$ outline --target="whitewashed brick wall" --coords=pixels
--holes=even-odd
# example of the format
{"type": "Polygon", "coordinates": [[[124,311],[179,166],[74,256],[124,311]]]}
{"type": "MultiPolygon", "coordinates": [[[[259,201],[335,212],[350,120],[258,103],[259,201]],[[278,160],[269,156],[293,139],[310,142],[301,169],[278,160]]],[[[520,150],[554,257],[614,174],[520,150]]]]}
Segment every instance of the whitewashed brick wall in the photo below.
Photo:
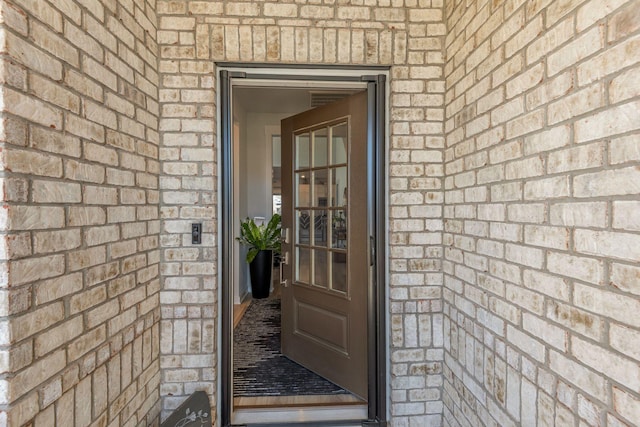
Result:
{"type": "Polygon", "coordinates": [[[446,426],[640,426],[640,267],[640,40],[640,2],[632,0],[502,1],[446,1],[446,110],[444,272],[445,355],[444,420],[446,426]]]}
{"type": "Polygon", "coordinates": [[[8,0],[0,2],[0,75],[2,110],[0,133],[2,199],[0,253],[0,426],[144,426],[157,424],[160,410],[159,311],[160,271],[158,189],[158,87],[155,0],[8,0]]]}
{"type": "Polygon", "coordinates": [[[442,1],[400,2],[393,1],[293,3],[254,1],[242,2],[158,1],[160,66],[161,144],[162,287],[161,353],[163,410],[170,411],[195,389],[207,389],[216,402],[217,318],[217,221],[215,102],[216,71],[213,61],[239,61],[283,64],[390,65],[390,141],[387,155],[390,163],[390,283],[386,284],[391,300],[391,409],[395,426],[441,424],[442,347],[441,272],[443,118],[444,114],[443,45],[444,33],[442,1]],[[189,223],[203,221],[205,234],[202,246],[191,246],[189,223]]]}
{"type": "Polygon", "coordinates": [[[205,389],[217,402],[217,257],[216,61],[390,66],[389,187],[390,408],[393,426],[539,425],[625,426],[640,425],[640,290],[640,147],[640,5],[637,0],[501,0],[301,2],[154,0],[5,0],[0,3],[0,157],[3,206],[0,215],[0,426],[144,426],[157,424],[161,407],[165,415],[195,389],[205,389]],[[204,245],[190,246],[189,223],[204,222],[204,245]]]}

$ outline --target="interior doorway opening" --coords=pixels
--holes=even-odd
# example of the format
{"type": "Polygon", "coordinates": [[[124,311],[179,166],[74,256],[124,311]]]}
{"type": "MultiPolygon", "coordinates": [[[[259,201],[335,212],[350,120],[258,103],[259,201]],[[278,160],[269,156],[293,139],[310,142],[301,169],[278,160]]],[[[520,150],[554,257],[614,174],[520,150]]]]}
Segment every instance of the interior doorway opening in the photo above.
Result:
{"type": "MultiPolygon", "coordinates": [[[[315,107],[328,104],[351,94],[371,90],[371,84],[364,79],[352,78],[341,79],[303,78],[248,76],[244,73],[228,75],[221,74],[221,81],[233,82],[226,89],[221,86],[222,134],[221,167],[223,171],[221,183],[222,203],[230,202],[221,214],[221,233],[223,241],[222,304],[222,360],[221,411],[222,425],[250,425],[255,424],[342,421],[358,424],[376,422],[384,419],[384,375],[379,374],[386,364],[381,358],[384,353],[383,300],[378,296],[384,293],[376,287],[378,275],[384,272],[384,251],[374,247],[367,295],[362,303],[366,307],[371,331],[365,333],[371,337],[368,357],[373,362],[367,378],[368,398],[358,397],[341,389],[324,393],[305,390],[306,381],[291,394],[280,396],[270,391],[268,384],[262,384],[265,393],[252,399],[242,398],[233,390],[240,387],[234,373],[234,352],[239,351],[233,335],[236,328],[248,314],[247,307],[252,307],[250,283],[244,250],[234,239],[240,220],[248,217],[266,221],[282,208],[282,161],[292,161],[281,155],[281,137],[280,120],[315,107]]],[[[274,305],[280,294],[280,276],[276,267],[273,272],[270,301],[255,306],[274,305]]],[[[367,126],[370,140],[372,130],[381,131],[373,119],[385,116],[370,106],[368,112],[375,126],[367,126]]],[[[372,229],[380,226],[381,216],[374,201],[372,205],[372,229]]],[[[376,165],[376,157],[371,158],[366,153],[357,161],[376,165]]],[[[376,169],[371,178],[380,189],[380,170],[376,169]]],[[[384,249],[384,238],[376,242],[371,240],[371,245],[379,245],[384,249]]],[[[379,157],[383,150],[378,147],[372,152],[379,157]]],[[[242,347],[241,351],[244,357],[250,352],[242,347]]],[[[384,93],[384,83],[377,88],[384,93]]]]}
{"type": "MultiPolygon", "coordinates": [[[[246,218],[254,219],[258,222],[267,221],[275,213],[281,214],[282,181],[281,170],[281,134],[280,121],[285,118],[338,100],[358,91],[364,90],[366,86],[360,84],[354,87],[296,87],[243,85],[240,81],[234,88],[232,96],[233,114],[234,190],[234,220],[238,222],[246,218]]],[[[234,258],[234,305],[242,304],[251,294],[248,265],[243,262],[247,249],[235,244],[237,254],[234,258]]]]}

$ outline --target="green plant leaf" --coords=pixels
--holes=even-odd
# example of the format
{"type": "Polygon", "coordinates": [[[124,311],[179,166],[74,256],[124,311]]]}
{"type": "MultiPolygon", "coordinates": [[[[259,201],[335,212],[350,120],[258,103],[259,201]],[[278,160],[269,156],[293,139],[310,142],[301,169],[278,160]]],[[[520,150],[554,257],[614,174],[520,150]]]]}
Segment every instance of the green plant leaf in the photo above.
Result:
{"type": "Polygon", "coordinates": [[[280,253],[281,247],[281,241],[280,237],[281,231],[281,215],[275,214],[266,225],[262,225],[258,226],[253,219],[247,218],[240,223],[240,236],[236,238],[241,244],[249,247],[249,251],[247,254],[247,262],[252,262],[259,250],[271,250],[276,253],[280,253]]]}
{"type": "Polygon", "coordinates": [[[255,248],[251,248],[248,252],[246,258],[247,263],[251,263],[255,258],[260,251],[259,249],[255,248]]]}

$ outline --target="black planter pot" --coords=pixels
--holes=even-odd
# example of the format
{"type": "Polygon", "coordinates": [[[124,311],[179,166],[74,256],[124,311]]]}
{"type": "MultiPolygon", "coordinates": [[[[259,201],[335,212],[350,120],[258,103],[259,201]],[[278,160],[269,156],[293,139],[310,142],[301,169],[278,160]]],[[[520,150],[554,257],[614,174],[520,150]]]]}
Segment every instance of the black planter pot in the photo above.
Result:
{"type": "Polygon", "coordinates": [[[269,294],[271,282],[272,262],[272,250],[263,250],[258,253],[254,259],[249,265],[252,293],[254,299],[268,298],[269,294]]]}

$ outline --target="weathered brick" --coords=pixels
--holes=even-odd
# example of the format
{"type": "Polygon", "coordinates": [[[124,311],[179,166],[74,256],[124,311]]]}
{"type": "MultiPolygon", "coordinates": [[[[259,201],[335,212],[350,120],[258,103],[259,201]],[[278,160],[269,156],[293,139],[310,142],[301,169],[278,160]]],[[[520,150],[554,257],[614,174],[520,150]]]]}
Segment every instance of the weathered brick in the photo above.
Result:
{"type": "Polygon", "coordinates": [[[9,280],[10,285],[16,286],[22,284],[58,276],[64,273],[65,269],[63,255],[53,255],[39,258],[30,258],[11,262],[9,267],[10,271],[9,280]]]}
{"type": "Polygon", "coordinates": [[[81,188],[80,184],[76,184],[54,181],[49,181],[37,180],[32,183],[33,201],[37,203],[77,203],[81,201],[82,197],[81,188]]]}
{"type": "Polygon", "coordinates": [[[65,216],[63,207],[39,206],[11,206],[8,212],[8,220],[12,230],[26,230],[56,228],[60,228],[64,226],[65,216]]]}
{"type": "Polygon", "coordinates": [[[39,99],[50,102],[58,106],[77,114],[80,108],[80,98],[69,90],[48,79],[32,74],[30,77],[29,83],[33,92],[39,99]]]}
{"type": "Polygon", "coordinates": [[[68,260],[69,270],[75,271],[83,269],[87,267],[97,265],[105,262],[106,258],[105,250],[104,246],[98,246],[90,249],[82,249],[69,253],[68,260]]]}
{"type": "Polygon", "coordinates": [[[58,178],[62,176],[62,159],[56,156],[21,150],[9,149],[4,152],[5,160],[9,166],[9,170],[16,173],[21,173],[38,176],[45,176],[58,178]]]}
{"type": "Polygon", "coordinates": [[[555,176],[557,177],[546,178],[535,180],[529,180],[524,185],[524,200],[542,200],[552,198],[559,198],[568,196],[570,191],[570,178],[566,176],[555,176]]]}
{"type": "Polygon", "coordinates": [[[113,205],[117,204],[118,199],[117,194],[118,194],[117,189],[113,188],[105,187],[87,186],[89,185],[83,187],[84,203],[88,205],[113,205]]]}
{"type": "Polygon", "coordinates": [[[602,373],[611,379],[632,389],[637,389],[640,378],[639,374],[629,374],[635,370],[635,363],[629,359],[620,356],[597,345],[592,344],[577,337],[573,337],[571,341],[572,345],[572,353],[576,358],[589,367],[602,373]]]}
{"type": "Polygon", "coordinates": [[[640,237],[636,234],[608,232],[604,231],[576,230],[574,234],[575,244],[576,250],[581,253],[605,256],[613,258],[618,258],[636,262],[640,261],[640,237]]]}
{"type": "Polygon", "coordinates": [[[105,131],[103,126],[81,117],[68,114],[65,118],[65,129],[73,134],[83,138],[98,142],[103,142],[105,137],[105,131]]]}
{"type": "Polygon", "coordinates": [[[87,76],[79,73],[73,70],[69,70],[65,75],[65,83],[79,92],[91,98],[99,101],[103,99],[103,88],[97,83],[87,76]]]}
{"type": "Polygon", "coordinates": [[[632,293],[637,295],[640,294],[640,289],[635,285],[640,277],[640,268],[632,265],[627,265],[616,263],[612,263],[611,270],[611,284],[622,291],[632,293]]]}
{"type": "Polygon", "coordinates": [[[621,415],[632,423],[638,423],[640,420],[640,404],[637,397],[623,390],[613,386],[613,397],[614,405],[621,415]]]}
{"type": "MultiPolygon", "coordinates": [[[[50,76],[53,80],[57,81],[61,80],[63,66],[62,61],[44,52],[32,44],[28,43],[14,35],[14,34],[8,31],[5,35],[5,42],[6,46],[2,49],[5,51],[20,63],[24,65],[28,68],[39,72],[44,75],[50,76]]],[[[48,5],[45,7],[50,9],[48,5]]]]}
{"type": "Polygon", "coordinates": [[[633,112],[640,108],[640,101],[637,101],[610,108],[575,122],[576,142],[584,142],[612,136],[635,130],[640,129],[640,119],[633,112]]]}
{"type": "Polygon", "coordinates": [[[33,249],[35,254],[56,252],[78,248],[81,244],[81,238],[79,230],[59,230],[55,231],[46,231],[33,234],[33,249]]]}
{"type": "Polygon", "coordinates": [[[576,92],[553,103],[548,106],[549,123],[553,124],[574,118],[583,114],[588,113],[602,107],[604,104],[603,90],[600,84],[595,84],[576,92]]]}
{"type": "Polygon", "coordinates": [[[640,322],[631,314],[637,311],[640,306],[640,302],[636,299],[614,293],[607,290],[594,288],[576,284],[574,297],[577,306],[601,315],[605,314],[610,317],[619,321],[622,323],[637,327],[640,322]]]}
{"type": "Polygon", "coordinates": [[[30,143],[32,147],[38,150],[65,155],[73,157],[79,157],[81,152],[80,142],[78,138],[48,129],[32,126],[30,130],[30,143]]]}
{"type": "MultiPolygon", "coordinates": [[[[614,46],[580,65],[577,70],[578,80],[581,86],[591,83],[626,67],[636,63],[634,56],[640,49],[640,40],[636,37],[628,39],[621,43],[614,46]]],[[[596,28],[590,32],[596,32],[596,28]]]]}
{"type": "Polygon", "coordinates": [[[575,203],[559,203],[551,205],[550,214],[550,220],[552,224],[557,225],[586,227],[599,227],[604,228],[608,217],[607,204],[602,202],[594,202],[584,203],[577,202],[575,203]]]}
{"type": "Polygon", "coordinates": [[[82,287],[82,277],[81,273],[77,273],[58,278],[52,279],[40,282],[36,288],[36,304],[42,304],[56,300],[61,299],[65,296],[79,291],[82,287]]]}
{"type": "Polygon", "coordinates": [[[34,363],[26,369],[17,374],[15,380],[14,387],[12,391],[15,395],[19,396],[24,394],[48,379],[54,374],[60,371],[65,367],[66,359],[64,350],[58,350],[50,355],[41,359],[34,363]]]}
{"type": "Polygon", "coordinates": [[[53,350],[60,347],[69,342],[81,334],[83,330],[82,316],[77,316],[63,323],[62,323],[54,328],[50,329],[45,333],[37,336],[34,341],[35,351],[36,357],[41,357],[53,350]]]}
{"type": "Polygon", "coordinates": [[[594,28],[589,31],[579,36],[550,56],[547,68],[550,75],[553,75],[597,51],[602,48],[603,42],[601,34],[598,28],[594,28]]]}
{"type": "Polygon", "coordinates": [[[115,241],[119,239],[119,228],[115,225],[109,225],[111,226],[93,227],[89,228],[85,231],[84,236],[84,240],[87,246],[93,246],[115,241]]]}
{"type": "Polygon", "coordinates": [[[591,395],[599,399],[604,399],[605,386],[605,382],[603,377],[589,370],[554,351],[550,351],[550,368],[557,373],[561,372],[564,377],[570,382],[576,385],[591,395]]]}
{"type": "Polygon", "coordinates": [[[549,248],[562,249],[568,249],[569,241],[569,230],[565,228],[540,226],[534,225],[526,225],[524,231],[524,238],[526,243],[536,246],[541,246],[549,248]]]}

